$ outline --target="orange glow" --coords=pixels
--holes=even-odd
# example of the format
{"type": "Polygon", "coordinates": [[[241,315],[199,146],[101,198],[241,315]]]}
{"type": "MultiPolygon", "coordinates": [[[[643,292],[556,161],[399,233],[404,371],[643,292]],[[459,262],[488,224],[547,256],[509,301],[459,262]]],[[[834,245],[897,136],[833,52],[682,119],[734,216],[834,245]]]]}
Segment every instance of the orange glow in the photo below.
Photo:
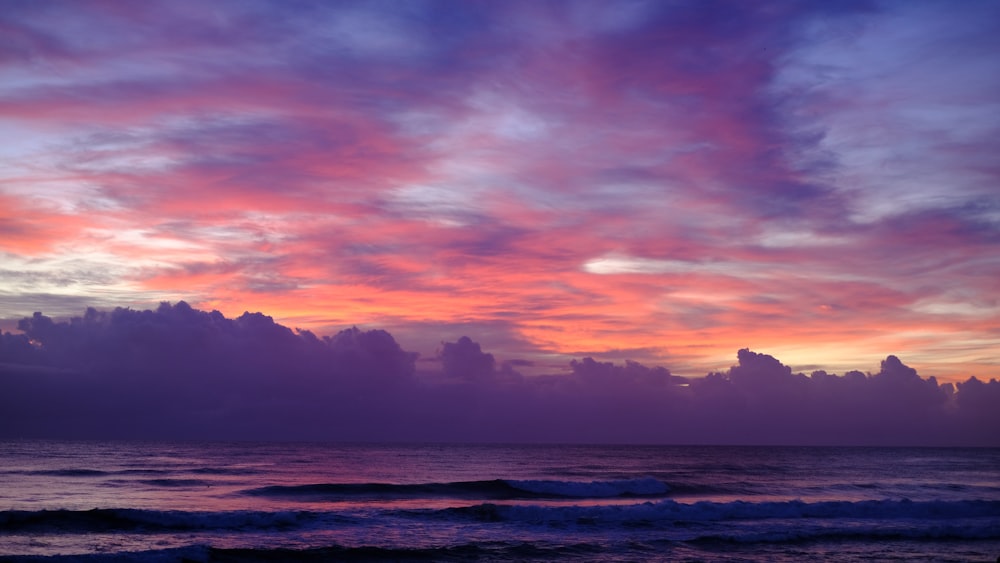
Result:
{"type": "Polygon", "coordinates": [[[0,87],[0,259],[0,301],[6,326],[42,307],[55,317],[79,314],[79,305],[139,307],[179,299],[232,316],[259,310],[281,323],[325,333],[356,324],[395,332],[467,330],[487,350],[500,345],[511,359],[633,358],[691,376],[729,367],[742,347],[774,355],[795,369],[872,370],[888,353],[943,381],[1000,374],[998,223],[994,89],[986,80],[941,80],[940,76],[981,77],[978,61],[995,59],[970,43],[968,59],[956,57],[950,34],[925,37],[939,67],[906,65],[922,47],[894,35],[818,33],[810,18],[762,10],[757,28],[726,35],[670,17],[586,23],[569,5],[497,16],[503,24],[454,35],[407,20],[407,52],[396,52],[379,29],[358,29],[358,37],[330,37],[329,25],[290,18],[281,22],[302,33],[267,45],[235,26],[175,37],[188,24],[170,18],[147,38],[113,10],[84,4],[76,8],[115,31],[94,44],[65,21],[38,17],[54,34],[6,60],[0,87]],[[844,65],[842,36],[855,38],[865,63],[844,65]],[[834,69],[829,80],[815,78],[817,69],[834,69]],[[938,85],[915,92],[911,83],[938,85]]]}

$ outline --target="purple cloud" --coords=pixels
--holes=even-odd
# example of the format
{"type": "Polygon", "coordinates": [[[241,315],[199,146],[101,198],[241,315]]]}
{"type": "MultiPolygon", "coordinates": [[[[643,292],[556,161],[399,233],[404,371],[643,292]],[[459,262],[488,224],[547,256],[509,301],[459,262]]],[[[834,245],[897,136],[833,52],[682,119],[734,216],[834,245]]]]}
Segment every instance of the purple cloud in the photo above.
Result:
{"type": "Polygon", "coordinates": [[[463,379],[473,379],[494,376],[496,368],[493,355],[482,351],[480,345],[466,336],[462,336],[457,342],[444,342],[439,353],[444,375],[448,377],[463,379]]]}
{"type": "Polygon", "coordinates": [[[995,429],[1000,421],[1000,382],[971,379],[954,386],[923,378],[893,355],[885,358],[877,374],[795,373],[772,356],[741,349],[733,368],[701,378],[679,378],[663,368],[628,361],[622,365],[585,358],[570,362],[568,373],[522,377],[508,365],[498,370],[495,358],[467,336],[440,346],[440,373],[416,371],[416,354],[404,351],[387,331],[351,328],[321,339],[309,331],[294,331],[257,312],[230,319],[217,312],[199,311],[182,302],[145,311],[88,309],[83,316],[58,322],[39,313],[20,321],[21,334],[4,333],[0,341],[0,433],[3,437],[293,439],[348,440],[476,440],[480,441],[912,445],[998,445],[995,429]]]}

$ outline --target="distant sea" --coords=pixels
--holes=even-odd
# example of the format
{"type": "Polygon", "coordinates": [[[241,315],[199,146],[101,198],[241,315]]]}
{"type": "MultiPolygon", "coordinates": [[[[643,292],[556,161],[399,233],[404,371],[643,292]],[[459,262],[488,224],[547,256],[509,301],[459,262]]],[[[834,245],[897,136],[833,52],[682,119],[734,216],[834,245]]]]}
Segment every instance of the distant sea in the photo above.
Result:
{"type": "Polygon", "coordinates": [[[329,560],[420,561],[972,561],[995,562],[1000,554],[1000,449],[455,445],[347,445],[271,443],[167,443],[18,441],[0,443],[0,561],[325,561],[329,560]]]}

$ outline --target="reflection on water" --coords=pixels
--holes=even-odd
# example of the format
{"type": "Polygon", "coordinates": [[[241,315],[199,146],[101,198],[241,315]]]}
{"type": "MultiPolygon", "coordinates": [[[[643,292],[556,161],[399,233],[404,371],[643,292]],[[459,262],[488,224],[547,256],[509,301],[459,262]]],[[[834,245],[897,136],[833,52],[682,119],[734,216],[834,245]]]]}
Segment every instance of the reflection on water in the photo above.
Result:
{"type": "Polygon", "coordinates": [[[859,561],[883,559],[895,550],[926,556],[949,547],[980,558],[1000,549],[1000,449],[759,448],[616,446],[388,445],[0,442],[0,554],[110,553],[178,548],[191,559],[211,560],[212,549],[243,548],[274,558],[273,548],[318,549],[331,558],[359,557],[349,549],[375,549],[390,560],[415,549],[431,560],[461,552],[470,558],[640,560],[668,557],[723,560],[729,557],[783,561],[820,557],[832,541],[859,561]],[[922,552],[910,543],[925,544],[922,552]]]}

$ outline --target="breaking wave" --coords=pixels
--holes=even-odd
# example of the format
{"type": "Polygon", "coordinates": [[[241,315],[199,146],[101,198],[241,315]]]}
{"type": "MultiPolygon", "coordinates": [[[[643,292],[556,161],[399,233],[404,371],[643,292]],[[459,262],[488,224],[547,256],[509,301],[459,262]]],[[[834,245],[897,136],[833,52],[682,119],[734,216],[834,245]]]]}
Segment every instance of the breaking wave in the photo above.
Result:
{"type": "MultiPolygon", "coordinates": [[[[675,524],[738,521],[771,520],[776,519],[801,521],[805,519],[820,521],[850,520],[857,521],[969,519],[973,518],[1000,519],[1000,501],[935,501],[917,502],[906,500],[834,501],[809,503],[800,501],[774,502],[700,502],[689,504],[668,500],[630,505],[578,506],[547,506],[483,504],[432,511],[412,511],[417,512],[432,512],[475,520],[501,521],[603,523],[671,523],[675,524]]],[[[1000,520],[992,520],[993,533],[1000,538],[1000,520]]]]}
{"type": "Polygon", "coordinates": [[[246,494],[261,496],[322,498],[328,500],[343,498],[368,497],[381,498],[448,497],[483,500],[536,499],[564,499],[656,497],[665,497],[669,491],[669,487],[661,481],[651,478],[583,482],[548,480],[492,480],[440,483],[404,484],[372,483],[339,483],[296,485],[289,486],[277,485],[247,490],[246,494]]]}
{"type": "Polygon", "coordinates": [[[268,530],[329,529],[342,525],[387,523],[397,520],[464,523],[472,525],[506,522],[521,526],[564,528],[568,526],[614,528],[652,527],[672,532],[689,530],[675,537],[687,540],[767,541],[807,537],[828,537],[840,534],[878,537],[1000,539],[1000,501],[938,501],[916,502],[904,500],[814,502],[702,502],[687,504],[669,500],[625,505],[567,506],[483,503],[465,507],[409,509],[396,507],[355,514],[348,511],[247,511],[201,512],[124,509],[0,511],[0,536],[13,533],[64,534],[121,531],[140,533],[229,530],[238,531],[268,530]]]}
{"type": "Polygon", "coordinates": [[[231,530],[240,531],[301,528],[350,520],[347,516],[335,514],[306,511],[283,511],[277,512],[253,511],[202,512],[145,510],[139,509],[116,508],[114,509],[25,511],[17,510],[0,512],[0,538],[6,533],[82,533],[127,531],[152,533],[178,531],[231,530]]]}

